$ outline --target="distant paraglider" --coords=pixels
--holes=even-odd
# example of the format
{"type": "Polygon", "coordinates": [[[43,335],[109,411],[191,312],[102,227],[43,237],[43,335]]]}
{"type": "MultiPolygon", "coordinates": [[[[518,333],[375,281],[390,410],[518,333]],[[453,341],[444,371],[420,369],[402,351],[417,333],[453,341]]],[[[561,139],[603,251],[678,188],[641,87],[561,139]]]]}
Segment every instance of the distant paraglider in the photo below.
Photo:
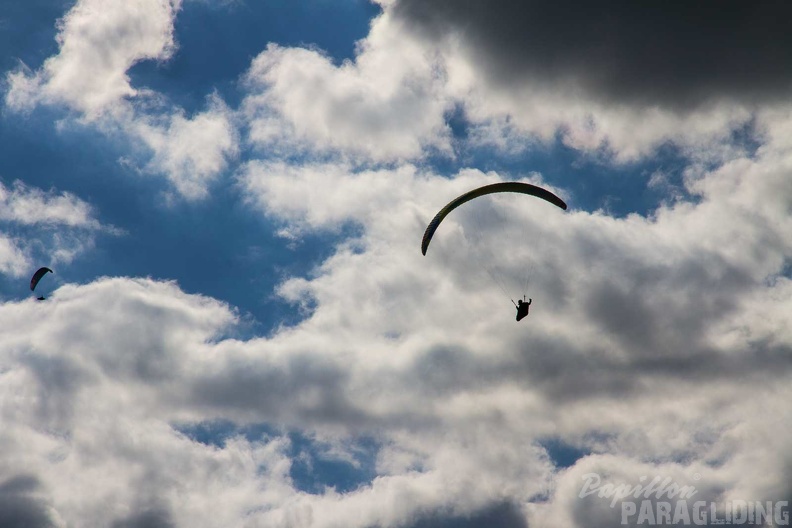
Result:
{"type": "MultiPolygon", "coordinates": [[[[422,254],[426,255],[431,240],[441,223],[449,213],[466,202],[488,194],[499,193],[517,193],[531,195],[542,199],[564,210],[568,209],[567,204],[560,198],[548,190],[531,184],[519,182],[501,182],[480,187],[463,194],[450,202],[438,212],[428,225],[423,236],[421,247],[422,254]]],[[[524,298],[517,303],[511,300],[517,309],[517,322],[528,315],[529,307],[532,301],[524,302],[524,298]]]]}
{"type": "Polygon", "coordinates": [[[520,322],[519,321],[528,315],[531,303],[532,303],[532,299],[529,299],[528,302],[525,302],[523,297],[522,301],[518,299],[516,308],[517,310],[516,321],[520,322]]]}
{"type": "MultiPolygon", "coordinates": [[[[46,267],[40,267],[34,274],[31,279],[30,284],[30,290],[34,291],[39,282],[46,273],[53,273],[52,270],[46,267]]],[[[45,300],[45,296],[40,296],[36,299],[40,301],[45,300]]]]}

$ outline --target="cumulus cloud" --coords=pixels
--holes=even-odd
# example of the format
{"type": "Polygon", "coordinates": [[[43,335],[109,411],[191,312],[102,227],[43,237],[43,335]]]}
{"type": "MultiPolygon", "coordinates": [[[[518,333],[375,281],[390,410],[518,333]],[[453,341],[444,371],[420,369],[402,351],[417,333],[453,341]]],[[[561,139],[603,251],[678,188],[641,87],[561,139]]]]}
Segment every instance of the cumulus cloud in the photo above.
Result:
{"type": "Polygon", "coordinates": [[[47,191],[27,185],[17,179],[10,188],[0,182],[0,225],[4,228],[0,234],[0,271],[17,276],[29,273],[34,255],[39,258],[46,257],[47,262],[69,262],[76,256],[92,246],[96,235],[102,232],[116,234],[120,232],[111,226],[104,226],[96,219],[94,210],[88,203],[68,192],[47,191]]]}
{"type": "Polygon", "coordinates": [[[90,205],[68,192],[58,194],[52,191],[48,192],[28,186],[24,182],[17,180],[10,189],[0,183],[0,219],[27,225],[34,225],[38,224],[49,225],[61,224],[71,227],[97,228],[100,224],[94,219],[90,205]]]}
{"type": "Polygon", "coordinates": [[[167,424],[179,414],[163,413],[161,391],[184,373],[174,352],[186,344],[182,352],[199,359],[213,335],[234,319],[227,308],[214,301],[182,295],[174,285],[115,279],[81,287],[63,286],[45,303],[27,302],[3,305],[2,358],[3,421],[8,425],[0,435],[4,453],[2,473],[33,472],[61,518],[87,526],[137,526],[145,519],[178,526],[222,523],[231,526],[251,505],[243,505],[250,497],[260,501],[264,487],[256,485],[255,472],[272,462],[273,470],[266,473],[271,482],[283,477],[282,441],[250,443],[242,439],[229,439],[222,450],[195,443],[167,424]],[[216,511],[201,498],[209,485],[227,506],[227,512],[216,511]],[[178,488],[180,499],[168,498],[169,492],[178,488]],[[115,314],[106,320],[100,313],[115,314]]]}
{"type": "MultiPolygon", "coordinates": [[[[578,497],[584,475],[595,472],[615,484],[658,475],[696,486],[704,500],[784,497],[788,475],[778,462],[790,458],[781,433],[792,423],[787,412],[790,336],[785,330],[792,282],[779,274],[792,247],[786,211],[790,189],[784,168],[788,153],[776,147],[752,159],[743,159],[688,179],[688,189],[698,200],[661,206],[652,217],[614,218],[573,208],[565,213],[529,197],[490,200],[479,223],[473,202],[446,219],[426,258],[419,251],[420,236],[430,216],[456,194],[504,176],[467,169],[449,180],[408,165],[395,170],[363,170],[328,164],[300,167],[271,162],[251,162],[239,176],[254,209],[296,227],[293,236],[355,222],[359,228],[311,276],[284,281],[279,294],[296,302],[311,297],[314,309],[304,321],[263,338],[236,340],[223,337],[237,317],[229,307],[210,298],[184,294],[174,283],[104,278],[86,286],[63,285],[46,304],[11,302],[0,307],[3,393],[3,419],[14,426],[0,433],[10,475],[26,470],[41,482],[47,502],[60,518],[90,526],[104,523],[206,526],[246,522],[253,526],[421,526],[446,522],[480,527],[496,518],[508,526],[613,526],[621,512],[596,496],[578,497]],[[349,491],[302,492],[292,477],[286,430],[297,430],[334,446],[363,437],[377,438],[375,478],[349,491]],[[530,290],[535,302],[528,320],[516,325],[512,309],[472,256],[482,248],[500,257],[508,274],[531,262],[534,269],[530,290]],[[235,435],[215,444],[200,443],[177,424],[207,424],[219,419],[238,424],[268,423],[275,431],[254,439],[235,435]],[[558,468],[542,443],[552,437],[592,453],[558,468]],[[105,481],[99,494],[92,482],[105,481]]],[[[539,174],[524,177],[541,184],[539,174]]]]}
{"type": "Polygon", "coordinates": [[[430,50],[403,36],[400,26],[386,15],[373,20],[369,35],[359,42],[355,59],[338,65],[317,50],[298,48],[285,48],[272,44],[254,60],[246,77],[250,92],[243,104],[243,113],[250,122],[250,139],[263,149],[281,154],[297,149],[336,153],[365,160],[388,161],[423,157],[427,148],[450,153],[450,139],[444,116],[453,106],[445,91],[443,76],[430,50]]]}
{"type": "Polygon", "coordinates": [[[152,172],[164,172],[182,197],[193,200],[205,198],[211,184],[226,167],[228,159],[238,154],[238,136],[229,110],[216,95],[211,101],[210,109],[189,118],[178,112],[155,121],[144,119],[137,120],[130,125],[134,132],[154,153],[153,158],[146,167],[152,172]]]}
{"type": "Polygon", "coordinates": [[[696,181],[702,202],[663,207],[654,218],[630,217],[619,220],[575,210],[564,213],[502,202],[507,214],[493,225],[498,253],[536,262],[530,332],[515,323],[484,274],[457,254],[468,251],[470,220],[461,210],[443,226],[427,258],[418,251],[421,229],[441,197],[498,177],[470,170],[449,181],[407,166],[397,172],[251,165],[242,180],[261,201],[251,203],[307,229],[331,229],[344,221],[361,222],[361,241],[343,246],[311,278],[286,282],[281,293],[294,300],[307,293],[316,300],[316,311],[305,321],[265,339],[242,341],[221,338],[235,317],[228,307],[210,299],[182,293],[173,283],[107,278],[85,286],[63,286],[45,306],[30,302],[3,305],[3,390],[22,397],[4,400],[4,445],[42,482],[52,507],[61,518],[104,522],[202,526],[245,519],[262,526],[417,526],[449,518],[475,526],[495,517],[516,526],[553,526],[561,518],[573,525],[611,525],[620,513],[595,497],[577,499],[582,475],[597,471],[618,483],[660,473],[686,483],[695,472],[703,476],[697,487],[714,501],[726,496],[770,497],[785,490],[785,476],[775,463],[788,451],[774,433],[788,426],[788,413],[778,407],[755,413],[760,401],[785,401],[790,336],[783,332],[790,281],[776,275],[791,244],[783,218],[786,190],[767,202],[767,191],[787,183],[765,160],[746,160],[696,181]],[[384,443],[377,456],[377,479],[351,492],[308,494],[298,491],[289,477],[285,437],[230,439],[217,448],[198,443],[174,429],[171,424],[219,419],[277,424],[333,439],[373,434],[384,443]],[[546,437],[560,437],[603,455],[586,457],[559,474],[539,442],[546,437]],[[85,491],[112,474],[113,486],[98,494],[85,491]],[[756,192],[733,192],[752,173],[756,192]],[[512,241],[528,236],[532,254],[523,253],[512,241]],[[162,503],[162,490],[176,486],[183,491],[162,503]],[[85,479],[64,481],[65,469],[85,479]],[[762,438],[762,454],[751,448],[762,438]],[[132,511],[108,505],[133,504],[132,511]]]}
{"type": "Polygon", "coordinates": [[[127,73],[128,69],[137,62],[148,59],[166,60],[173,51],[175,44],[173,38],[173,19],[181,4],[181,0],[135,0],[114,5],[110,9],[104,2],[93,0],[80,0],[59,22],[59,54],[48,59],[38,72],[20,71],[9,75],[10,88],[5,100],[13,108],[28,108],[40,103],[54,103],[65,104],[91,118],[105,112],[109,112],[126,98],[136,96],[139,92],[131,86],[127,73]]]}
{"type": "MultiPolygon", "coordinates": [[[[53,509],[60,518],[90,526],[106,525],[113,518],[120,526],[146,519],[173,525],[209,526],[240,523],[243,518],[260,526],[357,526],[401,524],[419,516],[447,510],[463,517],[484,508],[505,484],[494,474],[482,481],[478,460],[447,465],[467,450],[452,439],[436,461],[426,459],[427,471],[385,474],[370,485],[342,495],[329,491],[313,496],[295,490],[288,472],[291,461],[285,457],[286,437],[263,437],[257,441],[231,437],[215,448],[193,441],[173,427],[172,423],[201,422],[220,416],[302,426],[315,434],[346,437],[352,422],[348,411],[357,407],[360,431],[387,424],[349,391],[360,385],[372,390],[372,379],[360,378],[347,368],[343,377],[323,377],[312,373],[340,371],[348,364],[349,354],[360,355],[361,350],[320,351],[288,333],[273,339],[244,342],[216,339],[235,318],[228,308],[213,300],[181,293],[175,285],[144,280],[104,279],[85,286],[63,286],[44,304],[29,302],[3,305],[2,356],[3,373],[0,383],[4,394],[17,394],[18,398],[3,398],[2,414],[8,426],[0,434],[4,450],[4,474],[25,468],[40,480],[53,509]],[[223,394],[212,388],[224,385],[236,388],[223,394]],[[329,387],[345,399],[333,399],[329,387]],[[179,489],[178,497],[165,491],[179,489]]],[[[508,453],[496,448],[483,456],[492,463],[508,453]]],[[[403,446],[426,458],[425,451],[407,441],[403,446]]],[[[513,476],[529,469],[521,466],[508,471],[513,476]]],[[[402,408],[406,425],[412,421],[402,408]]],[[[535,456],[533,447],[522,454],[535,456]]]]}
{"type": "Polygon", "coordinates": [[[367,162],[418,160],[438,151],[452,158],[471,145],[514,155],[560,139],[568,146],[610,162],[631,163],[654,153],[660,146],[673,144],[688,156],[717,163],[744,155],[745,151],[733,142],[735,132],[754,131],[758,109],[771,104],[783,107],[789,85],[784,66],[786,31],[774,22],[766,34],[764,20],[783,20],[784,7],[763,4],[748,8],[733,5],[716,8],[726,16],[709,19],[710,6],[646,8],[619,3],[605,10],[574,1],[551,7],[530,3],[469,1],[460,6],[447,2],[379,2],[384,12],[372,22],[370,33],[359,42],[355,60],[336,65],[317,49],[287,48],[272,44],[254,60],[246,76],[247,95],[240,113],[249,125],[250,140],[269,158],[287,158],[309,153],[367,162]],[[448,118],[458,114],[467,130],[463,141],[453,137],[448,118]]]}
{"type": "Polygon", "coordinates": [[[670,143],[691,154],[707,153],[722,160],[735,155],[732,133],[752,124],[753,113],[764,104],[786,104],[783,95],[790,86],[784,66],[786,31],[776,20],[783,20],[786,7],[764,3],[748,8],[739,5],[639,6],[626,3],[613,4],[604,9],[577,1],[548,6],[535,2],[417,2],[402,0],[382,3],[387,18],[433,58],[442,74],[444,94],[462,108],[470,126],[469,140],[510,153],[561,139],[570,147],[619,162],[632,162],[655,151],[659,146],[670,143]]]}
{"type": "Polygon", "coordinates": [[[173,34],[175,18],[181,6],[181,0],[137,0],[109,5],[92,0],[81,0],[59,21],[59,53],[47,59],[42,67],[34,72],[25,67],[7,76],[9,88],[5,98],[6,105],[13,110],[31,110],[38,105],[58,105],[73,111],[78,118],[112,134],[119,132],[151,153],[150,161],[142,163],[146,171],[166,175],[181,196],[190,200],[205,198],[210,184],[227,167],[227,160],[236,154],[238,139],[229,111],[216,94],[208,97],[208,109],[188,117],[181,109],[173,107],[159,94],[148,89],[131,87],[128,71],[133,65],[144,60],[167,61],[177,49],[173,34]]]}

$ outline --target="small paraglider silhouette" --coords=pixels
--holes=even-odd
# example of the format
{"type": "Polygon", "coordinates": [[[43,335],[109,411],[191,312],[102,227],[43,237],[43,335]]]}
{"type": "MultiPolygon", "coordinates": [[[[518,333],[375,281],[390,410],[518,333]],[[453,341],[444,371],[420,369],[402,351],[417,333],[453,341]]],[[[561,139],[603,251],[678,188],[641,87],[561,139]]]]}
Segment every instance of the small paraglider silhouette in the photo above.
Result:
{"type": "MultiPolygon", "coordinates": [[[[30,283],[30,287],[31,291],[34,291],[37,285],[43,276],[47,273],[53,273],[53,271],[46,267],[40,267],[34,274],[31,279],[30,283]]],[[[40,301],[45,300],[45,296],[40,296],[36,299],[40,301]]]]}
{"type": "Polygon", "coordinates": [[[528,315],[530,306],[532,302],[532,299],[530,299],[526,302],[524,301],[525,295],[523,300],[518,300],[516,305],[517,311],[516,321],[520,322],[519,321],[524,318],[528,315]]]}

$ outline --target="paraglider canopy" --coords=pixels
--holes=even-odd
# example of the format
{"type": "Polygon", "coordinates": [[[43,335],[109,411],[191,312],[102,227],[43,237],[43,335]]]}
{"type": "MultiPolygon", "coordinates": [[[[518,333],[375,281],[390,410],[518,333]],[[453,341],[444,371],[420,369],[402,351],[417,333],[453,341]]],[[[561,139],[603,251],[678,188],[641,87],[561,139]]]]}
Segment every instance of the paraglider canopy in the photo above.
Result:
{"type": "Polygon", "coordinates": [[[423,236],[421,247],[423,255],[426,255],[429,244],[435,232],[443,220],[452,210],[469,201],[484,195],[496,193],[517,193],[531,195],[542,199],[553,204],[562,209],[567,210],[567,204],[560,198],[551,192],[542,188],[531,184],[520,182],[503,182],[486,185],[470,191],[460,196],[453,200],[440,210],[428,225],[423,236]]]}
{"type": "Polygon", "coordinates": [[[34,291],[36,286],[43,276],[47,273],[53,273],[52,270],[46,267],[40,267],[34,274],[31,279],[30,284],[30,291],[34,291]]]}

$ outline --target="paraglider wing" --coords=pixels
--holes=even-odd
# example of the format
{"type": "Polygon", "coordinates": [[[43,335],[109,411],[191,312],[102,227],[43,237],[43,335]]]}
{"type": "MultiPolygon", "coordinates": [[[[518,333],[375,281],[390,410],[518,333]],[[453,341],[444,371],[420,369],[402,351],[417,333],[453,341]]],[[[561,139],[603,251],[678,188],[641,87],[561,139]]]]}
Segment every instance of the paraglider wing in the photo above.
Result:
{"type": "Polygon", "coordinates": [[[30,288],[32,292],[38,283],[41,279],[47,272],[52,273],[52,270],[46,267],[42,267],[36,271],[31,279],[30,284],[30,288]]]}
{"type": "Polygon", "coordinates": [[[506,192],[528,194],[545,200],[565,210],[567,209],[566,203],[559,197],[547,190],[531,184],[519,182],[503,182],[499,183],[491,184],[470,191],[460,196],[453,200],[440,210],[428,225],[423,236],[421,248],[423,255],[426,255],[429,244],[435,232],[443,220],[452,210],[469,201],[478,197],[489,194],[506,192]]]}

